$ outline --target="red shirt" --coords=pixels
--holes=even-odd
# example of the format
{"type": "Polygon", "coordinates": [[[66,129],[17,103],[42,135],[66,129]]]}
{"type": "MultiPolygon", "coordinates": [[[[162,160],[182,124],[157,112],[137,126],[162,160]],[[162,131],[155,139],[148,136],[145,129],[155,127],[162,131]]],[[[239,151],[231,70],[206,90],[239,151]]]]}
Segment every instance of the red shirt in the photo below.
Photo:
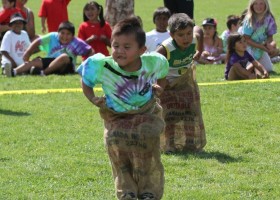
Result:
{"type": "Polygon", "coordinates": [[[57,32],[58,30],[58,28],[61,22],[68,21],[68,14],[67,7],[69,3],[72,0],[43,0],[38,14],[39,17],[45,17],[47,21],[48,32],[57,32]]]}
{"type": "MultiPolygon", "coordinates": [[[[88,39],[90,36],[95,35],[99,38],[101,35],[105,35],[109,40],[111,39],[111,35],[112,31],[110,26],[106,21],[104,27],[100,27],[100,23],[92,23],[88,21],[80,24],[78,32],[78,37],[84,40],[88,39]]],[[[88,44],[93,48],[93,49],[95,53],[101,53],[105,55],[105,56],[109,56],[109,52],[105,43],[102,41],[98,39],[96,40],[95,40],[88,44]]]]}
{"type": "Polygon", "coordinates": [[[5,25],[9,24],[11,16],[15,14],[16,13],[20,13],[25,20],[26,20],[26,14],[24,12],[17,8],[8,8],[10,9],[5,9],[0,12],[0,23],[1,25],[5,25]]]}

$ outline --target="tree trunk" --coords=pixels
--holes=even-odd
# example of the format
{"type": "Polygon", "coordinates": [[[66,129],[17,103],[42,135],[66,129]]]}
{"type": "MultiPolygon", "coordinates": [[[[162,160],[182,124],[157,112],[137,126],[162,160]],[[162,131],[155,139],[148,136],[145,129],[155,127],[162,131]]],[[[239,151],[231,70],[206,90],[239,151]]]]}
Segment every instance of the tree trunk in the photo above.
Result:
{"type": "Polygon", "coordinates": [[[105,19],[111,26],[112,27],[118,22],[121,20],[133,15],[134,15],[134,0],[106,0],[105,11],[105,19]]]}

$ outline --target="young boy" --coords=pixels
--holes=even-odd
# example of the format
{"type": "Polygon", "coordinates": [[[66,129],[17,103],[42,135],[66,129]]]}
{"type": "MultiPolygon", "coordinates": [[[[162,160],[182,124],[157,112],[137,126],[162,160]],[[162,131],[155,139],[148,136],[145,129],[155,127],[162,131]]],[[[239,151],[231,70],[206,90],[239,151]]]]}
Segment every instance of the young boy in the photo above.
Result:
{"type": "Polygon", "coordinates": [[[195,77],[195,70],[192,64],[194,60],[198,60],[201,54],[203,47],[203,33],[200,27],[195,26],[192,20],[185,13],[178,13],[171,16],[168,22],[171,38],[164,41],[157,51],[167,57],[169,64],[169,72],[167,76],[168,83],[165,90],[160,97],[166,125],[165,133],[161,139],[161,147],[164,152],[169,153],[177,151],[186,151],[190,150],[194,151],[198,151],[202,150],[206,143],[204,126],[200,104],[200,96],[198,86],[195,77]]]}
{"type": "Polygon", "coordinates": [[[160,157],[160,134],[164,128],[164,122],[161,115],[161,109],[154,96],[161,93],[165,85],[165,77],[168,72],[168,63],[164,56],[157,53],[145,54],[145,34],[136,16],[122,20],[114,26],[112,33],[112,56],[106,57],[101,54],[97,54],[84,61],[78,69],[78,71],[82,76],[82,88],[85,95],[91,103],[100,108],[100,114],[104,121],[105,128],[104,135],[107,150],[112,167],[116,191],[118,199],[161,199],[163,194],[164,178],[163,168],[160,157]],[[97,84],[101,84],[106,98],[95,96],[93,89],[97,84]]]}
{"type": "Polygon", "coordinates": [[[156,50],[159,45],[166,39],[170,37],[169,31],[167,30],[168,22],[169,17],[170,19],[171,14],[169,10],[165,7],[158,7],[154,12],[153,17],[153,21],[156,26],[156,29],[146,33],[146,42],[147,52],[151,52],[156,50]]]}
{"type": "Polygon", "coordinates": [[[28,72],[32,74],[38,74],[42,75],[57,74],[62,75],[75,73],[76,58],[78,55],[83,56],[88,56],[93,55],[93,51],[91,47],[83,41],[75,37],[75,29],[73,24],[69,22],[64,22],[59,25],[58,32],[53,32],[40,37],[33,41],[29,47],[25,52],[23,56],[25,63],[16,68],[12,72],[12,76],[28,72]],[[47,53],[47,57],[43,58],[38,57],[29,62],[30,56],[39,48],[47,53]]]}
{"type": "Polygon", "coordinates": [[[223,43],[223,52],[226,53],[227,53],[227,41],[230,34],[237,33],[240,25],[240,17],[239,17],[235,15],[230,15],[227,17],[227,21],[226,24],[228,29],[223,32],[220,37],[222,39],[223,43]]]}
{"type": "Polygon", "coordinates": [[[7,31],[3,38],[1,45],[1,49],[2,59],[1,63],[2,65],[2,70],[4,69],[6,76],[11,76],[11,70],[24,63],[23,59],[23,55],[25,51],[29,46],[30,45],[30,41],[28,35],[24,30],[23,32],[24,24],[26,23],[24,19],[20,13],[16,13],[11,17],[10,24],[11,30],[7,31]]]}
{"type": "Polygon", "coordinates": [[[47,20],[47,24],[48,32],[56,32],[61,22],[68,21],[68,12],[67,7],[71,0],[42,0],[42,2],[38,15],[41,19],[41,23],[42,29],[41,28],[42,33],[45,33],[46,31],[46,27],[45,25],[47,20]]]}

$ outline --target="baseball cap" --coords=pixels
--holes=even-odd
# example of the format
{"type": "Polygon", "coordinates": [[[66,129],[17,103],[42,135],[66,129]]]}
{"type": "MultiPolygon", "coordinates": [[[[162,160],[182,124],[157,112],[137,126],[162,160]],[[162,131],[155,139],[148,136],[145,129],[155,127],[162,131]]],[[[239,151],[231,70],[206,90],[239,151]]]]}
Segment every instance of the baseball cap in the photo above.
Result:
{"type": "Polygon", "coordinates": [[[26,23],[25,19],[24,19],[20,13],[15,13],[15,14],[11,16],[10,23],[11,24],[16,21],[23,21],[21,22],[26,23]]]}
{"type": "Polygon", "coordinates": [[[205,18],[207,19],[203,20],[202,26],[208,25],[213,26],[217,26],[217,23],[215,19],[211,18],[205,18]]]}

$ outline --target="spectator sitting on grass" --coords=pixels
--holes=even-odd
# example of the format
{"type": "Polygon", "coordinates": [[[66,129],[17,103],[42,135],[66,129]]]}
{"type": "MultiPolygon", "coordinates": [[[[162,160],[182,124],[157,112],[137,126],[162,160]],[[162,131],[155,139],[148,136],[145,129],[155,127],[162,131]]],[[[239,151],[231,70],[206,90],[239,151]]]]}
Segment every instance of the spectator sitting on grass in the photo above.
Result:
{"type": "Polygon", "coordinates": [[[4,69],[6,76],[11,76],[11,70],[24,63],[23,58],[24,51],[29,47],[30,43],[30,41],[28,35],[23,29],[24,26],[26,22],[20,13],[15,13],[11,18],[10,22],[11,30],[7,31],[3,38],[0,50],[1,50],[2,58],[1,62],[2,66],[2,70],[4,69]]]}
{"type": "Polygon", "coordinates": [[[227,40],[230,34],[237,33],[240,25],[240,17],[235,15],[230,15],[227,18],[227,20],[226,24],[228,29],[223,32],[220,37],[222,39],[223,45],[223,52],[226,53],[227,51],[227,40]]]}
{"type": "Polygon", "coordinates": [[[268,78],[269,76],[267,71],[263,65],[261,63],[254,59],[252,55],[246,50],[247,48],[247,44],[246,40],[244,36],[237,33],[238,34],[232,34],[228,37],[228,41],[227,62],[225,72],[225,79],[228,80],[240,80],[249,79],[264,78],[268,78]]]}
{"type": "Polygon", "coordinates": [[[11,74],[14,76],[20,74],[25,73],[30,71],[31,74],[39,74],[43,75],[56,74],[62,75],[75,73],[76,58],[78,55],[83,56],[88,56],[93,55],[93,51],[90,46],[80,39],[75,37],[75,29],[74,25],[70,22],[62,22],[59,27],[57,32],[52,32],[38,38],[34,41],[31,44],[24,54],[23,58],[25,63],[14,69],[11,74]],[[36,58],[31,61],[29,61],[30,56],[39,48],[47,53],[47,57],[43,58],[39,57],[36,58]]]}

